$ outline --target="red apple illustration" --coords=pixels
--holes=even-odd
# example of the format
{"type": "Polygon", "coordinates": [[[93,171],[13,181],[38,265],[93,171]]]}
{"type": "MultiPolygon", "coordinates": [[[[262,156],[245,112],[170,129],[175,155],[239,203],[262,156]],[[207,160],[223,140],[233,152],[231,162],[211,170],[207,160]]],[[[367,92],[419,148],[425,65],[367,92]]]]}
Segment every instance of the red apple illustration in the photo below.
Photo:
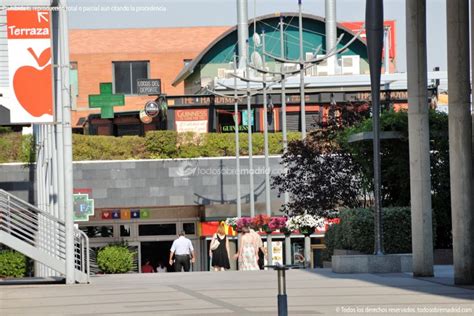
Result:
{"type": "Polygon", "coordinates": [[[50,48],[45,49],[38,57],[31,47],[27,50],[34,58],[39,68],[45,67],[41,70],[31,66],[24,66],[17,69],[13,79],[13,86],[16,97],[19,102],[28,113],[35,117],[39,117],[45,114],[52,115],[52,79],[51,66],[43,67],[48,64],[51,58],[51,52],[50,48]]]}

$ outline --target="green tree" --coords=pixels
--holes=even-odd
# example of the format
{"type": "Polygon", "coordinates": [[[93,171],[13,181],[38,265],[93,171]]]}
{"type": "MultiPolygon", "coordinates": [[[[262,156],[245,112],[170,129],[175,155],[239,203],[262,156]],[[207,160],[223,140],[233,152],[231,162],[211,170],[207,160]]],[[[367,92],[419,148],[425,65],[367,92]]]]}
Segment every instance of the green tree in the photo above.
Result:
{"type": "MultiPolygon", "coordinates": [[[[400,133],[400,139],[381,140],[382,178],[382,202],[385,207],[410,206],[410,184],[408,126],[408,115],[406,111],[388,111],[382,113],[380,124],[382,131],[396,131],[400,133]]],[[[433,216],[436,223],[437,248],[452,248],[450,200],[449,159],[448,126],[448,119],[447,114],[434,111],[430,111],[429,117],[430,133],[430,140],[432,199],[433,216]]],[[[372,142],[368,141],[353,143],[348,142],[349,136],[361,132],[367,132],[372,130],[372,119],[367,119],[342,131],[338,137],[338,142],[343,149],[351,154],[362,170],[362,181],[364,189],[370,192],[373,188],[373,157],[372,142]]]]}

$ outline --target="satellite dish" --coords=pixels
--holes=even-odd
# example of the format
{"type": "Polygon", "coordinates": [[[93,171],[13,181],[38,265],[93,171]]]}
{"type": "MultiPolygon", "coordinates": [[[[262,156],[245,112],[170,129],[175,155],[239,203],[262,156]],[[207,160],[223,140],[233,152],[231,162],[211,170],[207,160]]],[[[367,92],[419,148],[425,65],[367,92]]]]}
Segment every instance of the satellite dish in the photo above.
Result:
{"type": "Polygon", "coordinates": [[[261,55],[258,52],[254,51],[251,55],[251,60],[254,67],[258,68],[262,68],[263,62],[261,55]]]}
{"type": "Polygon", "coordinates": [[[256,47],[260,47],[261,45],[261,39],[258,33],[254,33],[253,36],[253,40],[254,44],[256,47]]]}

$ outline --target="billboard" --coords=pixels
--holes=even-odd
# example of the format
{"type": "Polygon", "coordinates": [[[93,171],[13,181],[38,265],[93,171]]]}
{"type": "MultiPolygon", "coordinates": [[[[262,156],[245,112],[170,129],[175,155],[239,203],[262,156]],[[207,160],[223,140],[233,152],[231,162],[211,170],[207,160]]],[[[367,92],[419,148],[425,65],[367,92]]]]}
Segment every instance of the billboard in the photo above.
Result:
{"type": "Polygon", "coordinates": [[[22,10],[7,10],[7,32],[10,99],[7,105],[10,111],[10,120],[12,124],[21,123],[53,123],[53,96],[51,56],[51,42],[50,11],[22,10]]]}
{"type": "Polygon", "coordinates": [[[184,132],[207,133],[208,129],[208,109],[184,109],[182,110],[175,110],[175,119],[176,131],[180,133],[184,132]]]}
{"type": "MultiPolygon", "coordinates": [[[[392,20],[388,20],[384,21],[384,26],[389,28],[389,41],[390,45],[389,50],[390,54],[389,55],[390,59],[394,60],[396,56],[396,21],[392,20]]],[[[364,26],[364,22],[360,21],[356,21],[358,22],[341,22],[340,24],[344,27],[350,30],[355,33],[358,33],[360,29],[364,26]]],[[[366,38],[366,32],[365,30],[361,33],[360,37],[365,40],[366,38]]]]}

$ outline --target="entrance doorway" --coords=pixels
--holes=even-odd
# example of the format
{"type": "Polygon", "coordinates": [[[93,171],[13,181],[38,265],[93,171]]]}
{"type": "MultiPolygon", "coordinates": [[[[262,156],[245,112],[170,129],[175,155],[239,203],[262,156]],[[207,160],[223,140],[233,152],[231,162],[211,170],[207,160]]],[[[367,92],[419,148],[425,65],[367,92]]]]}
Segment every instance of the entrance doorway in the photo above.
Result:
{"type": "Polygon", "coordinates": [[[142,266],[148,259],[155,270],[161,262],[163,264],[166,266],[168,272],[174,272],[173,267],[169,266],[168,262],[170,249],[172,245],[173,241],[160,241],[156,242],[141,242],[141,260],[142,266]]]}

